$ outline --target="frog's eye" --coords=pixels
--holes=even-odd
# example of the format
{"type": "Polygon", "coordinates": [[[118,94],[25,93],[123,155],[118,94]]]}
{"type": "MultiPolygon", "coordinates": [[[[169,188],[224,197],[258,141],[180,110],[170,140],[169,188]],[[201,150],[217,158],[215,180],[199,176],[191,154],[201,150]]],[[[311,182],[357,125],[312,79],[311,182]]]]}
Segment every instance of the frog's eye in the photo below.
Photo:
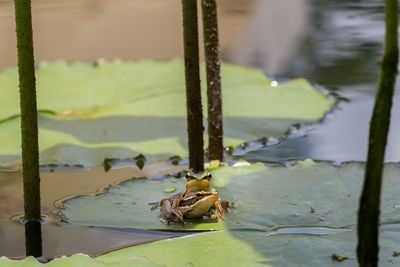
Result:
{"type": "Polygon", "coordinates": [[[188,172],[186,174],[186,180],[189,181],[194,180],[198,180],[188,172]]]}
{"type": "Polygon", "coordinates": [[[206,175],[207,176],[205,176],[201,179],[204,180],[210,181],[212,177],[212,176],[208,171],[206,175]]]}

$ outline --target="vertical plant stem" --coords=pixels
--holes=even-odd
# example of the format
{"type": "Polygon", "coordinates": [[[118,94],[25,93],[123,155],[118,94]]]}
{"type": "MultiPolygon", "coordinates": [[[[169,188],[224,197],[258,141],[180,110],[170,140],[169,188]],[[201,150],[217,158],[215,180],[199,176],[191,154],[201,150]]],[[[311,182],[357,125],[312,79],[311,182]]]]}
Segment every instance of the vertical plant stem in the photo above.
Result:
{"type": "Polygon", "coordinates": [[[36,220],[29,220],[25,225],[25,240],[26,256],[31,256],[38,257],[42,256],[42,242],[41,225],[40,221],[36,220]]]}
{"type": "Polygon", "coordinates": [[[208,117],[209,152],[209,160],[223,160],[223,124],[222,105],[221,82],[220,70],[221,64],[218,29],[217,9],[216,0],[201,0],[202,4],[203,24],[204,43],[206,64],[207,80],[208,117]]]}
{"type": "Polygon", "coordinates": [[[397,72],[398,56],[397,18],[398,6],[397,0],[385,0],[386,31],[385,42],[385,49],[378,85],[378,91],[376,97],[375,104],[370,125],[368,157],[367,161],[364,184],[360,200],[360,205],[358,217],[358,238],[357,255],[360,266],[378,266],[378,232],[380,208],[380,199],[382,179],[382,174],[385,150],[390,120],[390,113],[392,104],[392,100],[397,72]]]}
{"type": "Polygon", "coordinates": [[[187,110],[187,124],[189,152],[189,167],[197,171],[204,171],[204,148],[203,133],[204,129],[203,124],[203,119],[201,97],[200,77],[199,68],[199,56],[198,31],[197,0],[182,0],[183,22],[185,74],[186,86],[187,110]]]}
{"type": "Polygon", "coordinates": [[[31,0],[14,0],[15,7],[17,43],[18,57],[19,87],[20,94],[21,122],[22,154],[23,175],[25,218],[29,220],[36,220],[40,219],[40,188],[39,165],[38,142],[37,108],[36,103],[35,71],[34,66],[33,38],[32,33],[31,0]]]}

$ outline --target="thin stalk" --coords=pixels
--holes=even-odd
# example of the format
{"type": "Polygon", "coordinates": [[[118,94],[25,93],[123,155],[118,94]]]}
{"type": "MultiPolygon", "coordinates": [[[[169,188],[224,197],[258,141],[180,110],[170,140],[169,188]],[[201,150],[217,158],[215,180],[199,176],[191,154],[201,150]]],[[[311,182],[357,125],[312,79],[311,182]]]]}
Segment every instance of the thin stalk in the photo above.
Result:
{"type": "Polygon", "coordinates": [[[221,64],[218,29],[217,7],[216,0],[201,0],[202,4],[203,24],[203,30],[205,54],[207,78],[207,89],[208,111],[208,124],[209,146],[209,160],[223,160],[223,124],[222,105],[221,82],[220,70],[221,64]]]}
{"type": "Polygon", "coordinates": [[[42,240],[41,225],[40,221],[36,220],[29,220],[25,225],[25,240],[26,256],[31,256],[38,257],[42,256],[42,240]]]}
{"type": "Polygon", "coordinates": [[[397,0],[385,0],[386,31],[385,42],[385,49],[378,85],[378,91],[376,97],[372,118],[370,124],[368,159],[367,159],[365,176],[363,188],[360,200],[360,205],[358,219],[358,240],[357,253],[358,261],[360,266],[378,266],[378,254],[379,250],[378,243],[378,232],[380,208],[380,200],[383,166],[385,150],[390,121],[390,113],[392,104],[392,100],[397,72],[398,56],[397,30],[398,18],[397,19],[398,5],[397,0]]]}
{"type": "Polygon", "coordinates": [[[37,110],[36,99],[35,74],[32,29],[31,4],[31,0],[15,0],[16,31],[17,39],[18,62],[19,82],[21,117],[22,160],[23,170],[24,202],[26,220],[40,220],[40,188],[39,165],[38,140],[37,110]]]}
{"type": "Polygon", "coordinates": [[[187,125],[189,153],[189,167],[197,171],[204,171],[204,147],[203,134],[204,130],[203,123],[203,115],[202,110],[200,81],[199,60],[198,29],[197,0],[182,0],[184,49],[185,73],[186,87],[187,109],[187,125]]]}

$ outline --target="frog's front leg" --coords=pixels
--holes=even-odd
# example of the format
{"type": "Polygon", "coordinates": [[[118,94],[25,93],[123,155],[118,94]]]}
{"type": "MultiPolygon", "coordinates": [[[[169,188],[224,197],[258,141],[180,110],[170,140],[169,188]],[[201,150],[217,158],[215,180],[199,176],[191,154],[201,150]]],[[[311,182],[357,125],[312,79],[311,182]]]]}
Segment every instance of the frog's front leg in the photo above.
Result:
{"type": "Polygon", "coordinates": [[[182,195],[178,197],[172,201],[171,210],[172,213],[176,216],[177,220],[177,222],[183,225],[184,224],[184,220],[183,216],[181,212],[178,208],[184,194],[182,194],[182,195]]]}
{"type": "Polygon", "coordinates": [[[215,207],[217,211],[217,218],[220,219],[225,220],[224,215],[224,210],[227,210],[229,206],[229,202],[220,198],[218,198],[218,199],[214,204],[215,207]]]}

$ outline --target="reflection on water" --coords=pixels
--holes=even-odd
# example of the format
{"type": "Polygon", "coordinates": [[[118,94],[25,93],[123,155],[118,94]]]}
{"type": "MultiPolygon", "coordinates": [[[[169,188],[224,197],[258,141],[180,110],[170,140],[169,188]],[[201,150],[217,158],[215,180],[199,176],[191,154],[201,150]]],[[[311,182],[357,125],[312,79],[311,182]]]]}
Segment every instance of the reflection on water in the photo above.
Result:
{"type": "Polygon", "coordinates": [[[239,37],[233,45],[232,49],[226,57],[227,60],[235,63],[257,67],[265,71],[269,75],[279,74],[292,59],[309,23],[309,0],[299,0],[295,1],[289,0],[281,0],[279,1],[258,1],[253,7],[253,15],[239,37]]]}
{"type": "MultiPolygon", "coordinates": [[[[299,138],[281,140],[279,144],[253,150],[244,156],[247,160],[258,161],[284,162],[288,160],[313,158],[317,160],[346,161],[364,161],[366,157],[368,138],[369,122],[373,105],[379,68],[376,63],[382,57],[382,47],[384,36],[384,2],[375,0],[357,1],[336,1],[314,0],[312,6],[312,20],[306,33],[303,44],[298,47],[297,53],[286,66],[286,69],[278,74],[287,77],[293,77],[302,76],[335,91],[350,101],[339,103],[336,110],[327,116],[323,123],[317,123],[307,131],[305,135],[299,138]]],[[[385,159],[388,162],[400,162],[399,134],[400,129],[398,91],[399,86],[397,86],[393,104],[391,122],[385,159]]]]}

